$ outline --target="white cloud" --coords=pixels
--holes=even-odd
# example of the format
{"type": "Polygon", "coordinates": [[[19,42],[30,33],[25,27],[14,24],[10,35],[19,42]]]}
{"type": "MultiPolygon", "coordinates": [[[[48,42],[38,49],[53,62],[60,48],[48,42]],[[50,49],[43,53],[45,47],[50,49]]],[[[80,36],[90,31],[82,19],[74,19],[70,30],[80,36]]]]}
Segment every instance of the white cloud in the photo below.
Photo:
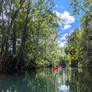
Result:
{"type": "Polygon", "coordinates": [[[65,43],[63,42],[59,42],[59,46],[58,44],[59,47],[64,47],[65,43]]]}
{"type": "Polygon", "coordinates": [[[67,41],[66,37],[70,34],[67,33],[66,34],[65,33],[61,39],[61,41],[58,41],[58,46],[60,47],[64,47],[67,42],[66,39],[67,41]]]}
{"type": "Polygon", "coordinates": [[[75,23],[75,18],[73,16],[72,17],[68,11],[64,11],[64,13],[61,13],[55,10],[54,13],[56,13],[57,17],[61,18],[60,19],[60,20],[59,24],[62,25],[63,23],[64,27],[63,29],[65,30],[72,27],[71,26],[71,25],[74,21],[75,23]]]}
{"type": "Polygon", "coordinates": [[[62,14],[59,12],[55,10],[54,9],[54,13],[57,14],[55,15],[61,19],[62,18],[62,14]]]}
{"type": "Polygon", "coordinates": [[[72,15],[71,17],[68,11],[64,11],[63,15],[62,13],[62,18],[60,19],[63,19],[65,23],[66,24],[70,24],[74,22],[75,20],[75,19],[72,15]]]}
{"type": "Polygon", "coordinates": [[[66,33],[61,37],[61,41],[65,41],[66,42],[67,41],[67,37],[69,34],[70,33],[66,33]]]}
{"type": "Polygon", "coordinates": [[[72,29],[70,33],[65,33],[58,42],[58,45],[60,48],[66,46],[68,38],[67,40],[68,35],[69,36],[75,31],[73,30],[72,29]]]}
{"type": "Polygon", "coordinates": [[[72,25],[67,25],[69,24],[63,26],[65,27],[63,29],[65,30],[72,27],[70,26],[72,25]]]}

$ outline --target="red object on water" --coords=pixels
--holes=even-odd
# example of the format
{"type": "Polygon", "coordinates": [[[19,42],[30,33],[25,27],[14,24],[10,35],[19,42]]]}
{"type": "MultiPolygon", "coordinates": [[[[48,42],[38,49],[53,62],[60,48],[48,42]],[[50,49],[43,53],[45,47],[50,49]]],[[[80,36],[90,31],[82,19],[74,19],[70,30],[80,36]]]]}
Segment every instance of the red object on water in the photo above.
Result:
{"type": "Polygon", "coordinates": [[[62,67],[54,67],[54,69],[55,71],[60,70],[62,70],[62,67]]]}

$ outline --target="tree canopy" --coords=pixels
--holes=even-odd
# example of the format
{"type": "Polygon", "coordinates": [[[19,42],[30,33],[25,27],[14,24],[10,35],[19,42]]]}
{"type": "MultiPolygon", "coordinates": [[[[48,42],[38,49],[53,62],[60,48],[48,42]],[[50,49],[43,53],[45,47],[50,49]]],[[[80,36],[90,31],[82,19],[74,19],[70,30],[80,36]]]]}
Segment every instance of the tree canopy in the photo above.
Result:
{"type": "Polygon", "coordinates": [[[11,69],[15,71],[20,70],[20,71],[24,69],[28,68],[32,69],[41,67],[54,66],[57,61],[59,61],[59,59],[61,52],[59,51],[58,42],[56,41],[58,37],[58,33],[57,29],[59,25],[58,24],[59,19],[53,11],[52,9],[54,5],[53,0],[31,0],[3,0],[1,1],[0,2],[0,25],[1,23],[0,30],[0,70],[3,71],[10,71],[11,69]]]}

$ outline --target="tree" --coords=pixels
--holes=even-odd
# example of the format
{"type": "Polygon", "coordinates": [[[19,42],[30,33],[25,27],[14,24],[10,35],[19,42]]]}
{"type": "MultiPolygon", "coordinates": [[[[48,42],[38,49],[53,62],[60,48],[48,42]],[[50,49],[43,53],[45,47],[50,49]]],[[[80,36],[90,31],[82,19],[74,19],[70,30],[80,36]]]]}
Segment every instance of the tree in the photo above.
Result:
{"type": "MultiPolygon", "coordinates": [[[[78,50],[80,57],[82,57],[82,59],[81,59],[80,60],[78,56],[78,62],[79,61],[81,60],[81,62],[80,62],[83,66],[90,67],[92,66],[91,60],[90,56],[91,57],[92,48],[91,50],[92,47],[91,42],[91,32],[92,30],[90,30],[90,26],[92,21],[92,13],[91,8],[92,10],[92,4],[91,6],[92,1],[90,0],[71,0],[71,3],[73,11],[74,14],[77,15],[81,14],[81,16],[82,16],[80,20],[81,24],[81,29],[79,33],[83,33],[82,34],[80,38],[82,39],[78,42],[81,42],[78,44],[80,45],[78,50]],[[82,48],[81,52],[79,49],[82,48]]],[[[76,57],[73,59],[76,59],[77,58],[77,55],[75,54],[74,53],[76,52],[75,49],[72,50],[71,55],[73,51],[74,56],[75,55],[76,57]]],[[[72,48],[78,48],[75,46],[79,46],[78,45],[74,46],[73,44],[70,45],[74,47],[72,48]]],[[[73,41],[76,43],[76,40],[73,41]]],[[[73,38],[75,39],[78,37],[73,38]]],[[[71,36],[70,37],[71,39],[71,36]]],[[[71,44],[71,41],[70,42],[71,44]]]]}
{"type": "Polygon", "coordinates": [[[7,0],[3,2],[3,9],[1,13],[2,17],[0,21],[1,21],[2,24],[0,30],[0,43],[1,41],[0,50],[1,55],[0,53],[1,61],[0,59],[1,65],[1,70],[4,71],[21,71],[27,68],[36,69],[34,68],[41,67],[47,67],[50,65],[54,65],[59,59],[61,51],[60,53],[58,46],[58,42],[56,41],[58,37],[58,30],[57,32],[58,25],[58,21],[59,19],[53,11],[52,8],[54,5],[53,0],[41,0],[37,1],[25,0],[16,0],[18,1],[12,0],[7,0]],[[5,10],[5,14],[4,12],[5,10]]]}

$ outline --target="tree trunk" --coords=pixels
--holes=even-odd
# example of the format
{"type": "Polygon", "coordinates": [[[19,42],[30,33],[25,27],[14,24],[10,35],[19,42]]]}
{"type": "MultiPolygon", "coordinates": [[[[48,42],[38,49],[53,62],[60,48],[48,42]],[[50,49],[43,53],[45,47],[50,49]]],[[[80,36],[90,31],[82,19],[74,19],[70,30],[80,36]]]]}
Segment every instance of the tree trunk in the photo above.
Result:
{"type": "Polygon", "coordinates": [[[7,34],[8,36],[6,38],[6,54],[8,52],[9,46],[9,41],[8,43],[9,40],[10,32],[12,29],[12,27],[17,16],[19,12],[19,11],[22,7],[25,0],[20,0],[20,6],[15,12],[13,16],[9,26],[8,27],[7,34]]]}
{"type": "Polygon", "coordinates": [[[13,32],[13,55],[17,54],[16,53],[16,25],[14,23],[13,32]]]}
{"type": "Polygon", "coordinates": [[[24,24],[25,22],[24,27],[23,35],[21,39],[21,44],[20,49],[17,60],[16,68],[19,68],[22,72],[23,68],[24,62],[24,54],[25,48],[25,44],[27,37],[27,28],[28,20],[28,16],[30,12],[30,0],[29,0],[27,10],[26,18],[24,24]],[[17,66],[18,66],[19,67],[17,67],[17,66]]]}
{"type": "Polygon", "coordinates": [[[2,10],[3,0],[0,0],[0,15],[1,17],[2,10]]]}

